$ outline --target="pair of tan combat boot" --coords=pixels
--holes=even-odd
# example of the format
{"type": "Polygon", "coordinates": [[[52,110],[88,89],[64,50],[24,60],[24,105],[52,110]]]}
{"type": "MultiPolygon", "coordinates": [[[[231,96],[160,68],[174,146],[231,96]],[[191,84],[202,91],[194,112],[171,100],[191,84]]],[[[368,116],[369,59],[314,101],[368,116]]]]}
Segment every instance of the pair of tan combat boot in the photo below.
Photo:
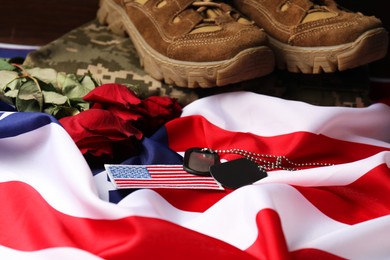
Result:
{"type": "Polygon", "coordinates": [[[307,74],[327,73],[344,70],[360,66],[382,58],[386,55],[388,43],[387,33],[380,20],[375,17],[349,11],[337,5],[334,0],[232,0],[228,2],[208,0],[101,0],[98,15],[99,21],[108,25],[113,32],[129,35],[137,50],[141,64],[147,73],[155,78],[177,86],[190,88],[222,86],[267,75],[277,68],[307,74]]]}

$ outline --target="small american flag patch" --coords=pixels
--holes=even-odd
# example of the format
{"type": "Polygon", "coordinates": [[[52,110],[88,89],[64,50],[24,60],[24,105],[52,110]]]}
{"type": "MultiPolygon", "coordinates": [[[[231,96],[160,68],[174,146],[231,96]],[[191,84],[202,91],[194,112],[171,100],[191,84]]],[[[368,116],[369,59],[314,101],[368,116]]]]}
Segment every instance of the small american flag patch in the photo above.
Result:
{"type": "Polygon", "coordinates": [[[126,165],[106,164],[105,167],[107,173],[111,181],[117,189],[138,188],[159,188],[182,189],[200,189],[225,190],[213,177],[193,175],[185,171],[182,165],[126,165]]]}

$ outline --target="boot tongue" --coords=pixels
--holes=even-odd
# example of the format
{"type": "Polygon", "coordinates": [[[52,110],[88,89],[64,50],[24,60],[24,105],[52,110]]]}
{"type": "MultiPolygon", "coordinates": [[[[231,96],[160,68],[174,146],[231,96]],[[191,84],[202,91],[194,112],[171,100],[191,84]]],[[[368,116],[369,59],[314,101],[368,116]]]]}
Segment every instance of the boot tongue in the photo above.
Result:
{"type": "Polygon", "coordinates": [[[314,10],[310,11],[309,12],[304,18],[302,21],[302,23],[304,23],[321,20],[324,19],[335,17],[337,14],[332,12],[318,9],[312,9],[314,10]]]}
{"type": "Polygon", "coordinates": [[[311,9],[309,9],[307,14],[302,21],[302,23],[310,22],[324,19],[331,18],[337,16],[337,13],[330,10],[327,6],[325,1],[312,1],[314,4],[311,9]],[[320,4],[316,4],[317,2],[320,4]]]}

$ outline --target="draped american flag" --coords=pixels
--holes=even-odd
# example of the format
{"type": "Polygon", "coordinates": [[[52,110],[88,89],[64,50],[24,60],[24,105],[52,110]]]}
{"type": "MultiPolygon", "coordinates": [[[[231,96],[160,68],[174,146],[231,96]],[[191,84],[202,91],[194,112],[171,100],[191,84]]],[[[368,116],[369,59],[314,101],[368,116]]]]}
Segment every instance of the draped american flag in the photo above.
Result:
{"type": "MultiPolygon", "coordinates": [[[[377,103],[365,108],[322,107],[245,92],[234,92],[200,99],[185,107],[182,117],[169,122],[152,137],[143,139],[142,152],[139,156],[127,159],[124,164],[180,164],[182,152],[191,147],[206,147],[214,149],[243,149],[254,152],[286,156],[294,162],[309,162],[330,163],[335,165],[322,167],[306,167],[294,172],[280,170],[270,171],[267,178],[235,190],[157,189],[117,190],[109,180],[105,171],[92,172],[70,137],[57,122],[45,114],[3,112],[0,116],[0,227],[0,255],[2,259],[51,259],[59,257],[63,259],[201,259],[388,259],[390,255],[390,110],[388,102],[377,103]]],[[[234,159],[233,155],[220,155],[224,161],[234,159]]]]}

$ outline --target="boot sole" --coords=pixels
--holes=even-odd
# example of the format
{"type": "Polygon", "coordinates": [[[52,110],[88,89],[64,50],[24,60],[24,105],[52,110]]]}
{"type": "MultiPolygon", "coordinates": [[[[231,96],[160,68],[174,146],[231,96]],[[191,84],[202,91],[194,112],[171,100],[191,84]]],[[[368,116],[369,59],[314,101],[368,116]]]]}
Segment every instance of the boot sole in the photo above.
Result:
{"type": "Polygon", "coordinates": [[[275,55],[277,67],[280,69],[286,69],[291,72],[297,73],[314,74],[318,74],[323,72],[328,73],[339,71],[343,71],[349,69],[364,65],[380,59],[386,56],[388,43],[388,36],[385,28],[378,28],[366,32],[353,42],[336,46],[324,47],[301,47],[291,46],[269,37],[269,44],[275,55]]]}
{"type": "Polygon", "coordinates": [[[171,59],[157,52],[146,43],[123,9],[114,2],[110,0],[100,0],[100,7],[97,14],[98,21],[103,24],[108,24],[109,29],[116,34],[124,35],[128,35],[132,41],[137,51],[141,65],[147,73],[158,80],[181,87],[195,88],[199,87],[204,88],[219,86],[223,86],[263,76],[269,74],[273,71],[275,66],[274,55],[271,49],[266,46],[261,46],[244,50],[231,59],[227,60],[211,62],[190,62],[171,59]]]}

